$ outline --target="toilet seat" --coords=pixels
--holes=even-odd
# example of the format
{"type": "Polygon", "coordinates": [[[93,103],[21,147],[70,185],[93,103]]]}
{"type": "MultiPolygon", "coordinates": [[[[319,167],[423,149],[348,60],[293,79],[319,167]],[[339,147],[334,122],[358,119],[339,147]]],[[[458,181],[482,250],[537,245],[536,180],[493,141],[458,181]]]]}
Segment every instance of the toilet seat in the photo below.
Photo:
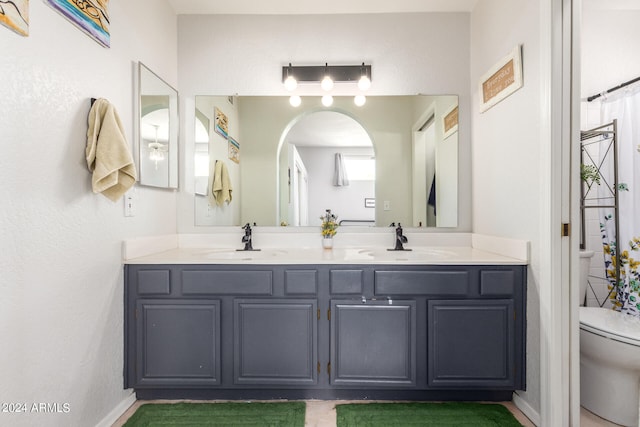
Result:
{"type": "Polygon", "coordinates": [[[640,318],[635,317],[622,314],[613,310],[596,307],[579,307],[579,313],[580,327],[581,329],[604,337],[610,339],[626,343],[640,348],[640,318]]]}

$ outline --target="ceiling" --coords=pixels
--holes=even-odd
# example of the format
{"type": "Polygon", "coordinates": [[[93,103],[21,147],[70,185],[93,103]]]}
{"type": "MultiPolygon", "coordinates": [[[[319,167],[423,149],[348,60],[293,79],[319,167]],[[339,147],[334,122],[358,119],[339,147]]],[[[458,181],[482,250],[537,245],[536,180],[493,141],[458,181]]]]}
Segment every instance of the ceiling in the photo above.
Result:
{"type": "Polygon", "coordinates": [[[341,147],[372,147],[371,139],[363,127],[356,121],[352,118],[344,114],[333,111],[320,111],[306,115],[295,124],[289,131],[286,137],[285,142],[300,146],[341,147]]]}
{"type": "Polygon", "coordinates": [[[267,14],[335,14],[366,13],[399,13],[422,12],[470,12],[479,0],[341,0],[326,0],[320,1],[300,0],[168,0],[177,14],[252,14],[256,15],[267,14]]]}

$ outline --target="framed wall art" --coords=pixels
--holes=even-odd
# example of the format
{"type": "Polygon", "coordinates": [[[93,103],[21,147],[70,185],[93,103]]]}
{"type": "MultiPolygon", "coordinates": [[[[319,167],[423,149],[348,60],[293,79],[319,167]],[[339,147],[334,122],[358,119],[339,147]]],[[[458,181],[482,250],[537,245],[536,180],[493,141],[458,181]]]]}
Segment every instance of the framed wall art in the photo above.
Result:
{"type": "Polygon", "coordinates": [[[23,36],[28,36],[29,26],[29,0],[14,0],[10,1],[0,1],[0,23],[10,29],[23,36]]]}
{"type": "Polygon", "coordinates": [[[240,163],[240,148],[239,144],[234,138],[230,137],[228,137],[228,156],[232,161],[236,163],[240,163]]]}
{"type": "Polygon", "coordinates": [[[110,47],[110,40],[108,6],[108,0],[45,0],[53,9],[57,11],[72,23],[104,47],[110,47]]]}
{"type": "Polygon", "coordinates": [[[218,108],[214,106],[215,127],[215,131],[222,136],[226,138],[228,137],[228,117],[218,108]]]}
{"type": "Polygon", "coordinates": [[[479,84],[480,96],[480,112],[486,111],[522,87],[523,81],[521,47],[519,44],[506,56],[497,63],[486,73],[482,77],[479,84]]]}
{"type": "Polygon", "coordinates": [[[453,134],[458,131],[458,106],[457,104],[444,113],[443,119],[443,123],[444,133],[443,138],[445,139],[453,134]]]}

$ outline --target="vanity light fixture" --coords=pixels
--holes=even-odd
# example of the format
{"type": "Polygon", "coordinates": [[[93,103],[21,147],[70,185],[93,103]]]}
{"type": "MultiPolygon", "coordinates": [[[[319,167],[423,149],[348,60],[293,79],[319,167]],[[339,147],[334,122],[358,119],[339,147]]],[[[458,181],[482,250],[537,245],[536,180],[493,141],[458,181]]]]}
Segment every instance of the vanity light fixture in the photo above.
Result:
{"type": "Polygon", "coordinates": [[[358,81],[358,88],[361,90],[365,91],[369,89],[371,85],[371,81],[369,77],[367,75],[367,70],[363,61],[361,68],[361,75],[359,80],[358,81]]]}
{"type": "Polygon", "coordinates": [[[363,84],[366,85],[367,80],[370,87],[371,81],[371,66],[364,63],[360,65],[348,65],[330,66],[326,62],[324,65],[312,66],[293,66],[289,64],[282,67],[282,82],[289,91],[289,82],[296,81],[296,88],[299,84],[312,83],[321,83],[326,81],[329,86],[335,83],[359,83],[364,78],[363,84]]]}
{"type": "MultiPolygon", "coordinates": [[[[355,83],[360,91],[365,91],[371,87],[371,65],[366,65],[364,62],[360,65],[329,66],[328,63],[318,66],[294,66],[290,63],[282,68],[282,81],[287,91],[291,92],[298,88],[299,83],[306,83],[319,84],[324,91],[329,92],[334,88],[334,83],[355,83]]],[[[363,106],[366,102],[366,97],[360,93],[354,99],[355,106],[363,106]]],[[[332,106],[333,101],[333,97],[329,94],[322,97],[322,104],[326,107],[332,106]]],[[[297,95],[292,95],[289,100],[291,106],[298,107],[301,103],[301,98],[297,95]]]]}
{"type": "Polygon", "coordinates": [[[284,81],[284,85],[287,90],[291,91],[295,90],[297,86],[297,82],[295,78],[292,74],[291,72],[292,66],[290,62],[287,68],[287,76],[284,81]]]}
{"type": "Polygon", "coordinates": [[[321,86],[323,90],[328,91],[332,90],[334,85],[333,78],[332,80],[331,76],[328,71],[328,65],[326,62],[325,67],[325,69],[324,76],[321,82],[321,86]]]}

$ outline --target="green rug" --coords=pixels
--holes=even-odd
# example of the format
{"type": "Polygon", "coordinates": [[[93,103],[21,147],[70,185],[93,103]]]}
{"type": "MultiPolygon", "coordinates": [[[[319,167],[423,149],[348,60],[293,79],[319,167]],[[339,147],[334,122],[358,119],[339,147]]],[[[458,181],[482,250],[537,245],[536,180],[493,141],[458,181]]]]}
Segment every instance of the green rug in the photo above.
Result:
{"type": "Polygon", "coordinates": [[[520,427],[521,425],[513,416],[507,408],[499,404],[489,404],[458,402],[449,402],[445,403],[378,403],[337,405],[337,427],[380,427],[403,426],[454,426],[493,427],[497,426],[520,427]]]}
{"type": "Polygon", "coordinates": [[[234,402],[230,403],[187,403],[165,404],[142,404],[123,426],[129,427],[164,426],[190,426],[194,427],[205,426],[270,426],[303,427],[305,422],[305,410],[306,406],[304,402],[277,402],[269,403],[247,402],[234,402]]]}

